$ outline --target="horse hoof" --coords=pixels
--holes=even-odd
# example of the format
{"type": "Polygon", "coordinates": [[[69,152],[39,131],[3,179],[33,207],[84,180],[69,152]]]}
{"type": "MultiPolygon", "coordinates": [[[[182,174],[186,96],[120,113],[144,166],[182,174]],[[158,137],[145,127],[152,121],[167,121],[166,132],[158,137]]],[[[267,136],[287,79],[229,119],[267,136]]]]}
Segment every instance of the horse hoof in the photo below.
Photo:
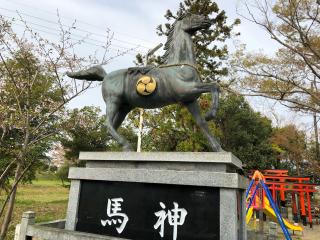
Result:
{"type": "Polygon", "coordinates": [[[211,113],[207,113],[205,116],[205,120],[208,121],[210,121],[214,119],[215,115],[211,113]]]}
{"type": "Polygon", "coordinates": [[[222,149],[221,146],[212,146],[211,148],[212,152],[224,152],[226,151],[222,149]]]}

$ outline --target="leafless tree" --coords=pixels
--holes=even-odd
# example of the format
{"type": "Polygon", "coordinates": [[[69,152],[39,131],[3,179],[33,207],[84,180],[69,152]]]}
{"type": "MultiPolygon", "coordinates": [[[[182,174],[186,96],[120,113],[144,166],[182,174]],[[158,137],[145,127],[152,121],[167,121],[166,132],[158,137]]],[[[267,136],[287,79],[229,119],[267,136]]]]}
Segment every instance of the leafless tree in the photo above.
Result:
{"type": "Polygon", "coordinates": [[[313,115],[316,140],[317,157],[319,154],[319,150],[317,122],[317,116],[320,112],[320,94],[319,90],[320,78],[320,5],[314,0],[253,0],[242,3],[243,9],[239,11],[243,18],[254,23],[262,28],[279,46],[279,48],[274,55],[267,54],[263,52],[253,53],[248,53],[244,46],[240,46],[237,52],[235,53],[231,62],[232,67],[237,73],[232,86],[245,95],[250,96],[259,96],[275,100],[279,102],[283,105],[295,111],[302,111],[313,115]]]}
{"type": "Polygon", "coordinates": [[[240,76],[242,81],[238,81],[239,85],[248,95],[255,96],[261,96],[281,101],[286,106],[295,110],[302,110],[320,113],[320,95],[318,90],[320,78],[320,7],[314,0],[277,0],[276,2],[265,0],[256,0],[250,3],[243,3],[248,14],[241,14],[244,18],[262,27],[280,47],[274,56],[269,56],[263,53],[246,54],[244,49],[239,49],[234,58],[233,65],[241,73],[240,76]]]}
{"type": "Polygon", "coordinates": [[[19,138],[15,139],[13,144],[6,143],[12,148],[12,160],[5,167],[0,177],[0,183],[9,177],[13,177],[9,189],[8,194],[0,209],[0,215],[3,219],[1,227],[0,240],[5,238],[12,216],[18,184],[39,159],[32,159],[29,152],[40,144],[56,135],[60,118],[64,116],[66,105],[73,99],[94,85],[89,82],[81,81],[81,82],[65,77],[65,72],[98,63],[107,64],[110,59],[123,55],[128,51],[119,51],[112,57],[108,51],[111,44],[112,35],[109,31],[106,35],[106,43],[101,49],[103,58],[99,61],[97,55],[81,57],[76,54],[77,48],[81,47],[88,36],[84,36],[83,39],[74,40],[72,36],[73,32],[76,28],[75,23],[70,26],[63,25],[58,15],[57,25],[59,29],[58,39],[49,40],[33,30],[21,16],[16,20],[12,19],[8,20],[0,15],[0,137],[0,147],[5,145],[6,137],[14,130],[19,132],[19,138]],[[19,34],[14,31],[12,26],[17,20],[25,29],[19,34]]]}

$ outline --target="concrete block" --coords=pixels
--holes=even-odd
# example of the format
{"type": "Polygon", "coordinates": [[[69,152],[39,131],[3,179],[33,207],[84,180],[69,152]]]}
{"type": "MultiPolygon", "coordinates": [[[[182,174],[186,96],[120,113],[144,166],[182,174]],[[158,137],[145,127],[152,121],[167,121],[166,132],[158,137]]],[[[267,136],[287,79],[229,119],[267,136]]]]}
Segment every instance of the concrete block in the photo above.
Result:
{"type": "Polygon", "coordinates": [[[19,233],[16,235],[18,235],[17,239],[20,240],[26,240],[28,226],[36,224],[35,223],[35,213],[31,211],[28,211],[23,213],[21,221],[19,228],[19,233]]]}
{"type": "Polygon", "coordinates": [[[75,228],[77,220],[77,215],[79,200],[80,191],[81,183],[80,185],[80,180],[72,180],[71,183],[69,194],[69,198],[67,211],[67,215],[66,220],[65,229],[70,230],[75,230],[75,228]]]}
{"type": "Polygon", "coordinates": [[[269,222],[269,234],[268,239],[271,240],[276,240],[277,238],[277,236],[278,224],[274,222],[269,222]]]}
{"type": "Polygon", "coordinates": [[[20,224],[17,224],[15,230],[14,240],[19,240],[20,228],[20,224]]]}
{"type": "Polygon", "coordinates": [[[138,169],[96,168],[70,168],[69,173],[69,179],[91,180],[112,181],[133,182],[152,183],[165,184],[188,185],[200,186],[217,187],[229,188],[246,189],[247,184],[247,180],[246,178],[235,173],[210,172],[204,171],[186,171],[164,170],[138,169]]]}
{"type": "Polygon", "coordinates": [[[224,240],[233,239],[238,239],[237,232],[237,204],[236,191],[232,189],[220,189],[220,239],[226,239],[224,240]]]}
{"type": "Polygon", "coordinates": [[[211,170],[212,166],[215,166],[217,171],[221,171],[234,172],[242,167],[241,161],[229,152],[152,152],[144,152],[140,153],[134,152],[80,152],[79,160],[83,160],[86,161],[87,167],[122,168],[146,168],[161,169],[190,170],[211,170]]]}

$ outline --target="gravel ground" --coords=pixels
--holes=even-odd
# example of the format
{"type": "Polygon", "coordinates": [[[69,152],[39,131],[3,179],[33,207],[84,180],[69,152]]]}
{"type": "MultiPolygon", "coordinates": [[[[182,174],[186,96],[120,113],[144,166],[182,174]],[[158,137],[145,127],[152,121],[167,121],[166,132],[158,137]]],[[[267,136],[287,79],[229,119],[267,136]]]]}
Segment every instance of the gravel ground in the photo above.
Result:
{"type": "Polygon", "coordinates": [[[320,225],[314,225],[312,229],[309,228],[309,226],[307,226],[304,228],[303,235],[301,237],[302,240],[320,240],[320,225]]]}

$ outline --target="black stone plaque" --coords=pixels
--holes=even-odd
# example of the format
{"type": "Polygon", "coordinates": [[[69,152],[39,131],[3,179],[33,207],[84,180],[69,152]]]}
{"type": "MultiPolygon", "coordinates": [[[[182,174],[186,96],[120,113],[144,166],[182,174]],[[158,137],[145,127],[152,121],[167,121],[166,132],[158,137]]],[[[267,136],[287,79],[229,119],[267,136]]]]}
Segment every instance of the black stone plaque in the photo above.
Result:
{"type": "Polygon", "coordinates": [[[173,185],[124,182],[94,181],[81,181],[81,188],[78,212],[78,219],[76,227],[77,231],[113,236],[137,240],[174,240],[174,220],[169,225],[169,218],[175,216],[174,207],[175,202],[178,210],[177,215],[177,222],[181,221],[181,212],[178,211],[184,208],[187,213],[183,224],[176,227],[177,232],[176,237],[177,240],[212,240],[219,239],[220,226],[219,221],[219,207],[220,203],[219,188],[173,185]],[[109,216],[107,211],[108,203],[116,203],[111,199],[120,199],[124,200],[116,202],[121,209],[113,209],[118,213],[123,213],[127,215],[128,221],[120,234],[116,228],[119,228],[124,218],[120,216],[109,218],[111,209],[109,209],[109,216]],[[167,215],[164,222],[163,237],[160,236],[161,225],[156,230],[154,227],[159,218],[154,213],[164,210],[167,215]],[[111,225],[106,224],[103,226],[101,220],[105,223],[107,219],[111,225]]]}

